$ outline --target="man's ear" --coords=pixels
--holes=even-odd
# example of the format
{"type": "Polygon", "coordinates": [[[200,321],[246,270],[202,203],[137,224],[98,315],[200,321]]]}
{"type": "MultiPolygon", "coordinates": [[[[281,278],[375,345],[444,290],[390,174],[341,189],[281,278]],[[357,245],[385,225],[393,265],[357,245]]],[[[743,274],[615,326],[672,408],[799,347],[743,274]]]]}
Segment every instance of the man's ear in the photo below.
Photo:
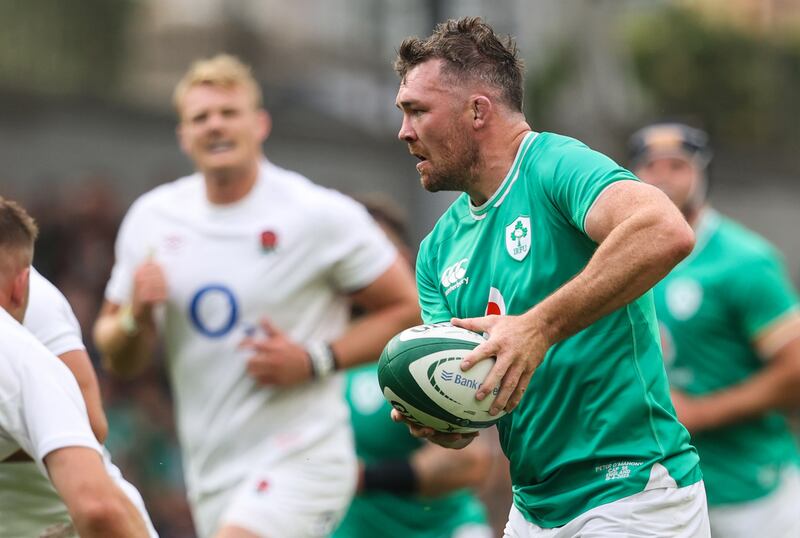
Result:
{"type": "Polygon", "coordinates": [[[492,110],[492,103],[490,99],[484,95],[474,95],[471,100],[471,109],[473,125],[474,129],[480,129],[484,127],[492,110]]]}
{"type": "Polygon", "coordinates": [[[10,299],[10,312],[21,324],[28,303],[30,272],[30,266],[27,266],[13,278],[10,299]]]}
{"type": "Polygon", "coordinates": [[[261,142],[265,141],[269,136],[271,132],[272,127],[272,123],[271,116],[266,109],[260,109],[258,112],[258,123],[259,135],[261,142]]]}

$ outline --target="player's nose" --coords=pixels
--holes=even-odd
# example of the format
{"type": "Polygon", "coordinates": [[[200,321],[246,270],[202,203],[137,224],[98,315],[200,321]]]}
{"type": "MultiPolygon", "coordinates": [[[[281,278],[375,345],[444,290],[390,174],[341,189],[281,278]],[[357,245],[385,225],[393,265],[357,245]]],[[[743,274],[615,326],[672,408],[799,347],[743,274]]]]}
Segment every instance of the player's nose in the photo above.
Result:
{"type": "Polygon", "coordinates": [[[224,126],[225,120],[222,114],[215,113],[210,115],[206,124],[207,130],[212,131],[220,131],[224,126]]]}
{"type": "Polygon", "coordinates": [[[398,135],[398,139],[405,142],[409,143],[417,140],[416,134],[405,116],[402,123],[398,135]]]}

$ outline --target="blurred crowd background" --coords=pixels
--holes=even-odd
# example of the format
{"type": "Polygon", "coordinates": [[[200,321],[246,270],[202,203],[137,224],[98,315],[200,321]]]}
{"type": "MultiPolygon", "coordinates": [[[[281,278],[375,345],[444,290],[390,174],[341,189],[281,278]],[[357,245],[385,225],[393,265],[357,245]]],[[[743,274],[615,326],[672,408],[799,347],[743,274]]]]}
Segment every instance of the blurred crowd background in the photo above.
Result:
{"type": "MultiPolygon", "coordinates": [[[[24,202],[42,227],[34,264],[66,294],[82,324],[92,357],[97,360],[88,332],[96,316],[113,259],[113,243],[120,218],[134,197],[155,185],[192,171],[175,142],[171,90],[192,60],[226,50],[253,65],[275,124],[265,152],[272,161],[349,194],[383,193],[393,198],[409,217],[413,242],[422,238],[454,196],[424,193],[419,185],[413,159],[396,139],[401,117],[393,104],[398,82],[391,66],[396,46],[408,35],[427,35],[438,20],[466,15],[483,15],[498,31],[515,36],[527,67],[526,112],[535,130],[571,135],[625,163],[626,136],[644,123],[664,119],[680,119],[709,130],[715,153],[711,174],[711,199],[716,207],[767,237],[785,254],[795,284],[800,281],[800,0],[294,0],[80,0],[0,0],[0,194],[24,202]]],[[[168,387],[158,364],[134,384],[109,378],[99,369],[111,431],[107,446],[130,481],[141,489],[161,536],[180,538],[194,535],[185,502],[168,387]]],[[[492,517],[504,521],[507,508],[492,517]]]]}

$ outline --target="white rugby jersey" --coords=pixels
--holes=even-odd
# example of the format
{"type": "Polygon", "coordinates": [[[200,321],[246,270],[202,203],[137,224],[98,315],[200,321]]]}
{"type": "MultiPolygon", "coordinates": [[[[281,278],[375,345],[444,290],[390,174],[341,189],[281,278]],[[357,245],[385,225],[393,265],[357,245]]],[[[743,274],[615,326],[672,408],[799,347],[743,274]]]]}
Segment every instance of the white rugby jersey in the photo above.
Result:
{"type": "Polygon", "coordinates": [[[176,402],[177,419],[190,499],[234,486],[252,462],[297,451],[326,437],[335,428],[349,428],[338,375],[289,388],[260,387],[244,370],[252,351],[237,349],[247,334],[259,334],[259,318],[266,317],[298,343],[335,340],[345,329],[349,319],[349,302],[344,294],[364,288],[386,271],[397,255],[393,247],[360,204],[337,192],[315,185],[302,176],[262,160],[258,180],[247,197],[230,205],[213,205],[207,200],[203,176],[195,174],[161,186],[141,196],[131,207],[122,224],[116,243],[116,262],[105,294],[108,300],[119,305],[130,301],[135,267],[152,257],[166,273],[169,297],[165,307],[157,312],[159,327],[165,338],[168,368],[176,402]]]}
{"type": "MultiPolygon", "coordinates": [[[[0,465],[0,521],[4,522],[0,536],[31,536],[41,536],[46,528],[55,533],[58,528],[70,528],[71,522],[68,510],[48,479],[33,463],[16,462],[0,465]]],[[[31,266],[29,300],[24,319],[23,326],[55,356],[71,351],[85,350],[78,321],[67,300],[61,292],[31,266]]],[[[110,454],[103,447],[102,454],[106,471],[136,507],[145,521],[151,537],[157,536],[138,490],[126,480],[111,460],[110,454]]]]}
{"type": "Polygon", "coordinates": [[[72,309],[65,296],[33,267],[30,269],[30,291],[29,300],[23,323],[24,327],[30,331],[50,352],[57,356],[69,351],[80,350],[85,350],[79,323],[72,309]]]}
{"type": "Polygon", "coordinates": [[[46,474],[43,458],[56,449],[71,446],[81,446],[101,450],[90,428],[85,405],[76,381],[67,367],[51,353],[3,309],[0,310],[0,462],[21,449],[32,457],[42,472],[46,474]]]}

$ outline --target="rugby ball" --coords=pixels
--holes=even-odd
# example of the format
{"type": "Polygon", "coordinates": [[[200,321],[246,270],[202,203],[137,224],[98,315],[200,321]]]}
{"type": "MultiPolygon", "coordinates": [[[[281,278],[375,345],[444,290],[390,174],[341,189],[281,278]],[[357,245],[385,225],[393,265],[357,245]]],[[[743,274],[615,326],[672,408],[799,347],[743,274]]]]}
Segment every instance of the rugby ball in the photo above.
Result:
{"type": "Polygon", "coordinates": [[[480,334],[445,323],[416,326],[405,330],[391,339],[381,354],[378,367],[378,378],[381,390],[387,401],[410,421],[444,432],[467,433],[491,426],[504,415],[504,410],[494,416],[488,413],[498,392],[497,386],[482,402],[475,398],[476,393],[496,361],[491,357],[476,364],[466,372],[460,369],[461,360],[473,349],[486,340],[480,334]]]}

